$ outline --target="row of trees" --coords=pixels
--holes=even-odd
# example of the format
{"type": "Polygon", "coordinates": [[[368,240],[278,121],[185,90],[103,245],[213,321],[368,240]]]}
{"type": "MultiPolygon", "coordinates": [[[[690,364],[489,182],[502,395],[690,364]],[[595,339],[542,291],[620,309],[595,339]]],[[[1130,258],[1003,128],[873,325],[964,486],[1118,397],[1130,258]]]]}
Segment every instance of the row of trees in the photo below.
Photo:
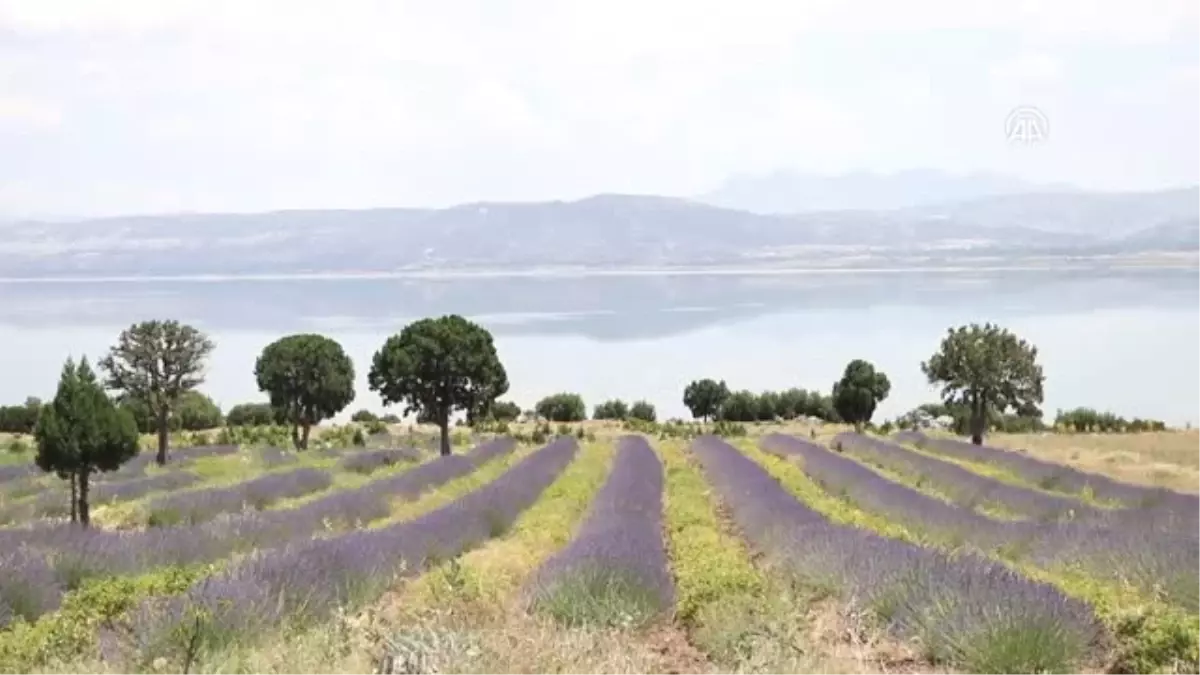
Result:
{"type": "MultiPolygon", "coordinates": [[[[171,425],[219,423],[220,410],[196,391],[215,344],[196,328],[173,321],[146,321],[127,328],[99,364],[104,376],[102,382],[86,362],[66,362],[53,403],[28,402],[14,423],[28,429],[31,411],[40,467],[71,479],[81,521],[85,522],[88,477],[96,471],[113,470],[136,453],[138,426],[158,433],[158,463],[165,463],[171,425]]],[[[498,401],[510,387],[489,331],[455,314],[413,322],[386,340],[371,360],[367,381],[385,405],[403,405],[403,415],[440,426],[442,454],[450,454],[449,420],[457,412],[465,412],[468,423],[516,419],[522,412],[515,403],[498,401]]],[[[964,411],[972,441],[980,444],[991,415],[1041,416],[1044,378],[1035,347],[996,325],[976,324],[950,329],[933,355],[920,365],[929,382],[940,387],[944,406],[964,411]]],[[[283,337],[265,347],[253,369],[258,388],[270,398],[267,404],[234,406],[225,422],[289,424],[295,447],[306,448],[312,426],[345,410],[354,399],[355,367],[339,343],[316,333],[283,337]]],[[[804,415],[864,426],[890,391],[890,380],[867,361],[852,360],[828,395],[796,389],[779,392],[731,392],[723,381],[699,380],[686,386],[682,399],[697,420],[751,421],[804,415]]],[[[534,407],[538,417],[563,422],[586,418],[584,402],[576,393],[548,396],[534,407]]],[[[653,420],[657,415],[649,402],[606,401],[593,410],[594,417],[653,420]]]]}
{"type": "Polygon", "coordinates": [[[841,379],[832,385],[832,395],[826,396],[816,391],[793,388],[779,392],[768,391],[757,394],[747,390],[731,392],[724,380],[718,381],[707,379],[693,381],[684,389],[683,402],[695,419],[740,422],[767,421],[778,419],[790,420],[800,417],[809,417],[831,422],[849,422],[860,428],[870,421],[879,402],[884,401],[890,392],[890,382],[884,373],[878,372],[872,364],[863,360],[854,360],[848,364],[841,379]]]}

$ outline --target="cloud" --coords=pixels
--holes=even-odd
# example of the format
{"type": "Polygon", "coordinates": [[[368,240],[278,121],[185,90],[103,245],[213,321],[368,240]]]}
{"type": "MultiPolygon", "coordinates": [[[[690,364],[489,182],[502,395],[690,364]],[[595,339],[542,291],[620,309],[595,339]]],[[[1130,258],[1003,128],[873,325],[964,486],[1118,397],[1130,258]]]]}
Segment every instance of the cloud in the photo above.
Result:
{"type": "Polygon", "coordinates": [[[13,125],[27,129],[42,130],[56,127],[63,122],[63,111],[59,106],[52,102],[34,97],[15,95],[0,95],[0,125],[13,125]]]}
{"type": "MultiPolygon", "coordinates": [[[[1006,167],[1002,148],[982,139],[1014,104],[1047,105],[1066,123],[1078,109],[1109,116],[1098,103],[1122,87],[1150,100],[1182,95],[1159,74],[1196,69],[1195,48],[1197,7],[1191,1],[990,1],[914,0],[910,2],[664,0],[660,2],[557,0],[406,2],[351,0],[335,4],[298,0],[125,0],[117,2],[0,0],[0,92],[19,92],[0,102],[0,140],[11,160],[0,166],[0,183],[19,177],[32,187],[0,194],[0,211],[56,210],[118,212],[159,209],[256,209],[310,206],[434,205],[481,199],[561,198],[614,190],[695,195],[734,173],[790,167],[822,172],[921,165],[985,170],[1006,167]]],[[[1062,156],[1030,170],[1056,172],[1055,178],[1102,186],[1120,180],[1116,166],[1069,161],[1071,147],[1061,145],[1062,156]]],[[[1152,158],[1177,147],[1168,128],[1150,130],[1141,144],[1147,183],[1179,176],[1183,161],[1153,163],[1152,158]]],[[[1113,116],[1104,128],[1130,124],[1113,116]]]]}

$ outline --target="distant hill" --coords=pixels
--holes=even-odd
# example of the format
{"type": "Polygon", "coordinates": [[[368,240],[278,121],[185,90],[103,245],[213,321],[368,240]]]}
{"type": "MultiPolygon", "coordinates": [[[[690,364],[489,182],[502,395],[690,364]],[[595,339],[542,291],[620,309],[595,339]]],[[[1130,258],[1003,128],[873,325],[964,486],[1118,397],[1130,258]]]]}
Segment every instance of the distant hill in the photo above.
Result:
{"type": "Polygon", "coordinates": [[[822,176],[790,171],[779,171],[766,174],[733,177],[713,191],[698,196],[697,200],[711,205],[765,214],[833,210],[887,210],[948,203],[1002,195],[1012,195],[1039,192],[1077,192],[1076,188],[1063,184],[1033,184],[1014,177],[990,173],[955,175],[933,170],[911,170],[890,174],[857,172],[836,176],[822,176]]]}
{"type": "Polygon", "coordinates": [[[1195,234],[1200,225],[1200,191],[1193,189],[1123,194],[1072,193],[1009,195],[904,209],[822,211],[785,215],[765,215],[707,205],[695,201],[655,196],[601,195],[571,202],[477,203],[436,210],[404,209],[289,211],[253,214],[194,214],[120,217],[67,222],[26,221],[0,224],[0,277],[341,273],[434,270],[515,270],[549,266],[611,269],[636,267],[810,265],[866,266],[959,264],[969,256],[1016,259],[1029,256],[1196,251],[1195,234]]]}

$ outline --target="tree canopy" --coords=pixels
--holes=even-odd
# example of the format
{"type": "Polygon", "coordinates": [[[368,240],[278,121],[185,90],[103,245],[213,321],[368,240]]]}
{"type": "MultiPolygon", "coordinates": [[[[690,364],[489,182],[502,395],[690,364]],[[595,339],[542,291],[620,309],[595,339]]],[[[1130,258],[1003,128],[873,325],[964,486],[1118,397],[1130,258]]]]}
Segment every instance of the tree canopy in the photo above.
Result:
{"type": "Polygon", "coordinates": [[[191,390],[203,383],[205,363],[215,344],[197,329],[174,320],[152,320],[132,325],[121,333],[117,343],[101,361],[100,366],[107,374],[106,386],[110,389],[120,391],[129,398],[145,402],[155,416],[158,433],[158,453],[156,459],[160,465],[166,463],[170,413],[184,392],[191,390]]]}
{"type": "MultiPolygon", "coordinates": [[[[168,423],[169,431],[196,431],[216,428],[224,425],[224,418],[218,405],[207,396],[195,390],[182,393],[172,411],[168,423]]],[[[156,417],[147,402],[121,395],[117,401],[118,405],[133,414],[139,433],[154,433],[157,429],[156,417]]]]}
{"type": "Polygon", "coordinates": [[[339,343],[322,335],[312,334],[297,334],[282,338],[266,346],[255,364],[255,375],[259,390],[268,394],[272,407],[291,425],[293,443],[298,450],[307,448],[311,427],[345,409],[354,400],[354,370],[352,362],[339,343]]]}
{"type": "Polygon", "coordinates": [[[629,412],[630,418],[647,422],[655,422],[657,418],[655,406],[649,402],[644,400],[635,401],[630,407],[629,412]]]}
{"type": "Polygon", "coordinates": [[[1044,397],[1044,376],[1042,368],[1037,362],[1037,348],[997,325],[988,323],[949,328],[937,352],[920,365],[930,384],[942,386],[941,396],[947,406],[962,405],[970,410],[970,430],[972,442],[981,445],[991,409],[1002,415],[1010,409],[1024,416],[1040,416],[1039,407],[1044,397]]]}
{"type": "Polygon", "coordinates": [[[128,411],[119,409],[108,397],[85,358],[76,364],[69,358],[64,365],[53,402],[43,405],[34,432],[37,448],[35,463],[42,471],[53,472],[61,478],[71,481],[72,516],[85,526],[90,525],[89,495],[90,475],[97,471],[114,471],[138,453],[138,433],[132,416],[128,411]]]}
{"type": "Polygon", "coordinates": [[[269,402],[255,402],[239,404],[232,406],[226,416],[226,424],[231,427],[246,426],[263,426],[285,422],[282,416],[273,408],[269,402]]]}
{"type": "Polygon", "coordinates": [[[521,408],[517,403],[510,401],[496,401],[492,407],[491,415],[494,419],[501,422],[510,422],[515,421],[521,416],[522,412],[521,408]]]}
{"type": "Polygon", "coordinates": [[[629,407],[627,403],[619,399],[613,399],[596,405],[592,417],[596,420],[625,420],[629,415],[629,407]]]}
{"type": "Polygon", "coordinates": [[[711,379],[703,379],[692,382],[684,389],[683,402],[694,418],[701,419],[706,422],[718,416],[722,406],[730,396],[730,392],[724,380],[718,382],[711,379]]]}
{"type": "Polygon", "coordinates": [[[374,356],[368,379],[372,390],[379,393],[385,405],[404,403],[406,415],[415,413],[438,424],[441,431],[441,454],[450,455],[449,420],[454,411],[463,409],[482,419],[498,397],[506,393],[509,386],[506,372],[496,352],[492,336],[486,329],[457,315],[423,319],[406,326],[399,334],[391,336],[374,356]]]}
{"type": "Polygon", "coordinates": [[[833,404],[840,417],[845,421],[854,424],[855,428],[861,431],[863,425],[869,422],[879,402],[885,400],[890,392],[890,381],[884,373],[876,371],[874,365],[862,359],[855,359],[847,365],[841,379],[833,385],[832,396],[833,404]]]}
{"type": "Polygon", "coordinates": [[[535,410],[538,416],[554,422],[577,422],[587,419],[586,404],[578,393],[562,392],[547,396],[536,403],[535,410]]]}

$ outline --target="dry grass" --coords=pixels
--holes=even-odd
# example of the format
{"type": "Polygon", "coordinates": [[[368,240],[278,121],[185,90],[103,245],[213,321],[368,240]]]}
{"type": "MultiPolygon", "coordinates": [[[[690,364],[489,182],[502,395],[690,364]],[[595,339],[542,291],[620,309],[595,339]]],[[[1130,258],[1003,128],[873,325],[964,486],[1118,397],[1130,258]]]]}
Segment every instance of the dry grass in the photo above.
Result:
{"type": "Polygon", "coordinates": [[[1057,433],[1031,434],[993,434],[984,442],[998,447],[1025,451],[1032,456],[1048,461],[1069,465],[1078,469],[1131,483],[1159,486],[1192,493],[1200,492],[1200,430],[1126,434],[1079,434],[1057,433]]]}

